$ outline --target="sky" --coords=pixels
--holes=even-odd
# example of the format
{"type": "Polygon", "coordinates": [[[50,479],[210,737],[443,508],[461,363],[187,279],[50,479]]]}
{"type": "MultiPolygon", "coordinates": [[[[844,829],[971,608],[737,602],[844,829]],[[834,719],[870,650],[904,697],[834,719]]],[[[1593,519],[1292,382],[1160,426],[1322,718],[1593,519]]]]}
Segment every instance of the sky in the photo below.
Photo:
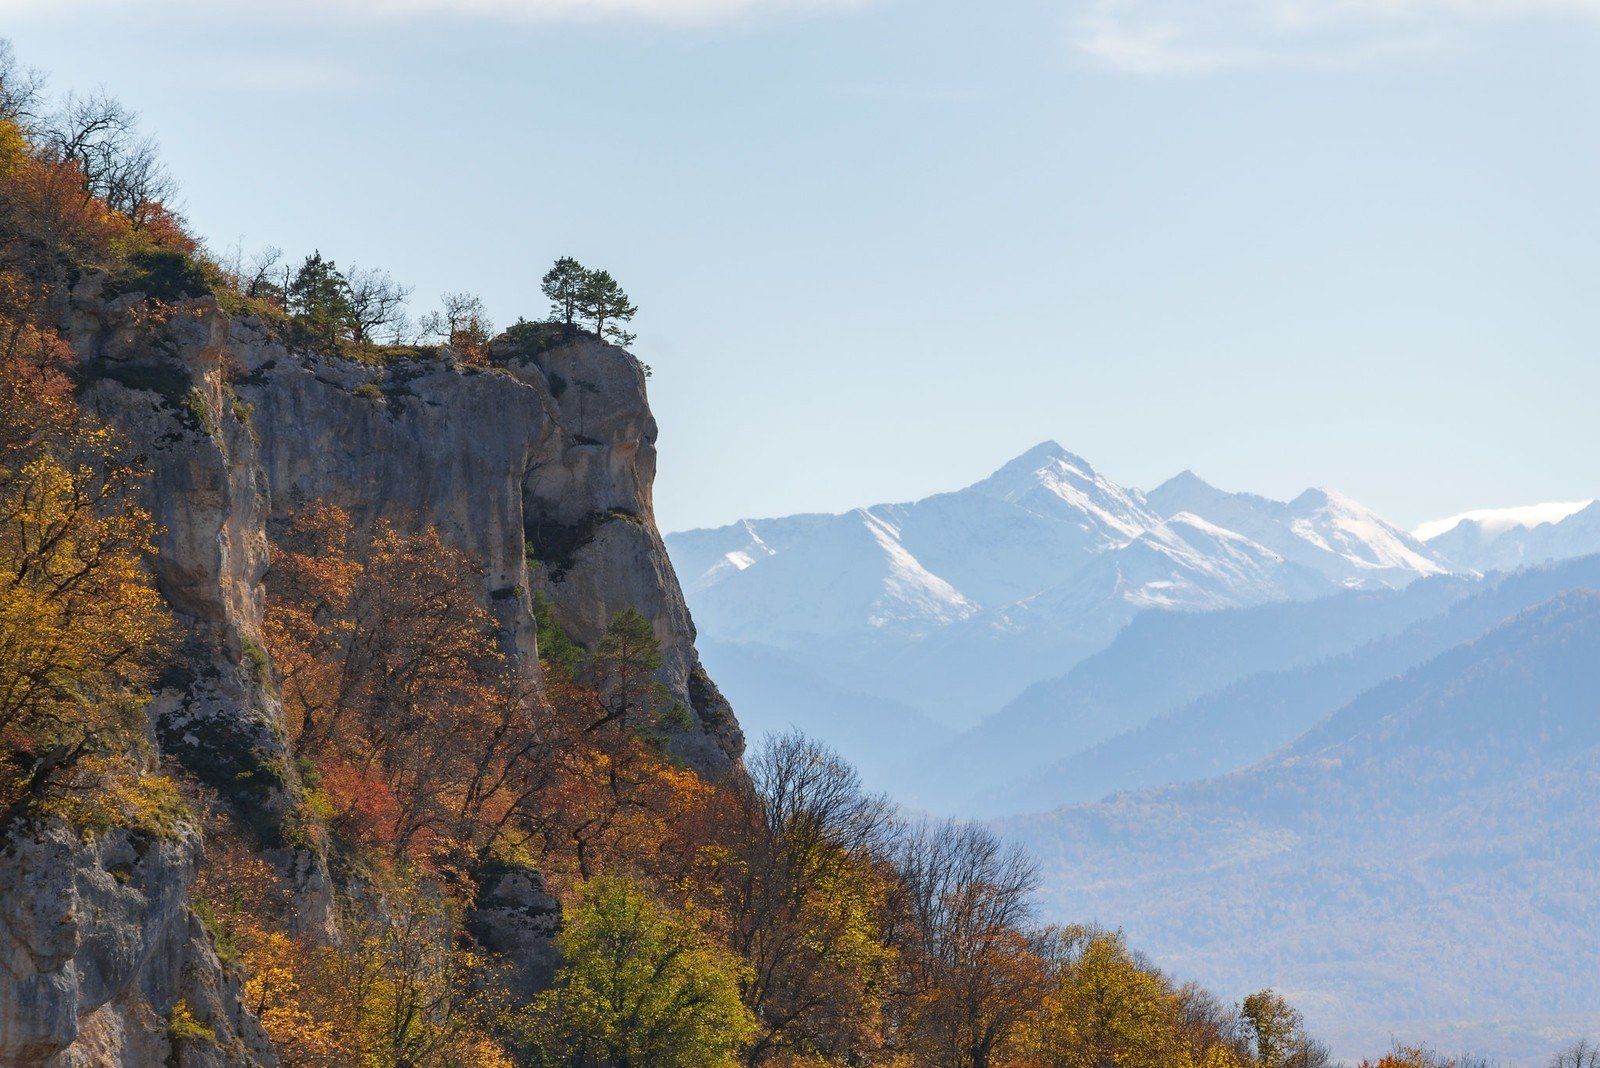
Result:
{"type": "Polygon", "coordinates": [[[417,314],[448,290],[481,293],[497,323],[546,314],[537,280],[558,255],[610,269],[638,304],[636,353],[654,368],[650,398],[661,429],[656,506],[663,530],[912,498],[970,483],[1041,440],[1055,439],[1120,483],[1148,488],[1187,467],[1219,486],[1288,497],[1313,484],[1339,488],[1404,526],[1473,509],[1600,497],[1600,0],[285,0],[269,5],[197,0],[0,0],[0,32],[60,90],[104,86],[139,111],[183,185],[186,217],[216,247],[319,249],[342,265],[379,265],[413,287],[417,314]]]}

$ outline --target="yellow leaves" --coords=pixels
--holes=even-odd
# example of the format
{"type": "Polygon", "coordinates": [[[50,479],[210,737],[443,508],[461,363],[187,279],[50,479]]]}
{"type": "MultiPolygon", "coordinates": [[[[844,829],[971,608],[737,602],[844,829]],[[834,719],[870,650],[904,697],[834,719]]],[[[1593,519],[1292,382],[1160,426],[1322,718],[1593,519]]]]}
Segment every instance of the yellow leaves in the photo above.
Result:
{"type": "Polygon", "coordinates": [[[169,1040],[175,1044],[182,1042],[195,1042],[214,1043],[216,1039],[215,1031],[196,1016],[186,1000],[180,998],[173,1006],[169,1014],[167,1032],[169,1040]]]}
{"type": "MultiPolygon", "coordinates": [[[[84,762],[91,757],[125,754],[143,732],[137,708],[169,624],[143,560],[153,551],[150,517],[133,502],[137,473],[120,460],[115,440],[107,429],[63,422],[58,413],[42,410],[0,412],[0,597],[0,746],[22,756],[0,770],[0,823],[38,805],[98,769],[84,762]]],[[[0,361],[0,395],[27,394],[32,372],[13,361],[0,361]]]]}
{"type": "Polygon", "coordinates": [[[90,832],[99,832],[115,827],[126,828],[152,839],[172,840],[179,835],[183,827],[192,823],[193,816],[175,782],[167,776],[140,774],[134,760],[123,754],[97,754],[83,759],[77,770],[81,780],[93,784],[93,789],[68,793],[47,801],[45,809],[90,832]]]}
{"type": "Polygon", "coordinates": [[[301,975],[311,970],[329,950],[300,944],[281,931],[264,930],[256,926],[253,916],[243,942],[248,975],[244,986],[245,1004],[255,1013],[266,1031],[291,1064],[309,1066],[333,1066],[343,1063],[344,1043],[338,1019],[310,1009],[301,975]]]}
{"type": "Polygon", "coordinates": [[[143,556],[152,551],[147,515],[130,504],[105,515],[99,509],[115,504],[120,488],[111,481],[118,477],[85,464],[69,469],[47,454],[28,462],[7,483],[8,494],[0,503],[0,675],[0,725],[15,726],[26,722],[36,729],[50,722],[65,726],[102,720],[96,709],[128,683],[139,679],[137,657],[148,652],[165,629],[161,601],[143,566],[143,556]]]}
{"type": "Polygon", "coordinates": [[[1240,1058],[1230,1049],[1222,1045],[1213,1045],[1206,1049],[1195,1068],[1244,1068],[1240,1058]]]}
{"type": "Polygon", "coordinates": [[[562,987],[538,998],[533,1025],[538,1052],[553,1062],[647,1064],[663,1068],[730,1068],[737,1063],[737,1051],[756,1029],[752,1013],[740,1000],[740,984],[748,980],[749,965],[705,934],[691,911],[667,909],[631,880],[610,876],[589,882],[558,939],[567,963],[560,976],[562,987]]]}
{"type": "Polygon", "coordinates": [[[13,177],[28,160],[28,144],[24,133],[16,122],[9,119],[0,119],[0,179],[13,177]]]}
{"type": "Polygon", "coordinates": [[[355,1066],[430,1068],[511,1068],[492,1036],[503,1030],[498,1004],[483,994],[497,979],[482,957],[460,947],[457,909],[432,880],[399,872],[379,881],[367,881],[359,898],[341,903],[338,944],[326,946],[289,930],[296,899],[283,879],[232,832],[225,818],[208,830],[207,857],[199,879],[197,908],[215,937],[220,955],[243,966],[243,1005],[258,1016],[286,1068],[351,1068],[355,1066]]]}
{"type": "Polygon", "coordinates": [[[1070,1068],[1097,1068],[1108,1063],[1123,1068],[1238,1068],[1236,1059],[1227,1047],[1215,1043],[1197,1054],[1183,1039],[1178,994],[1163,975],[1134,958],[1119,935],[1074,927],[1043,932],[1039,939],[1055,966],[1053,987],[1044,1000],[1025,1044],[1035,1062],[1070,1068]]]}

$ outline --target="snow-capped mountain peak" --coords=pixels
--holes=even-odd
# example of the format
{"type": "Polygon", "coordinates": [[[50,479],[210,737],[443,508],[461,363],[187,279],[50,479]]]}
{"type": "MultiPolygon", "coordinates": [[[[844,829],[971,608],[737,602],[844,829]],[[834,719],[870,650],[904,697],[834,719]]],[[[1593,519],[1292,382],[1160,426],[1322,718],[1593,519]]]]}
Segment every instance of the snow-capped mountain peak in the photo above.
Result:
{"type": "Polygon", "coordinates": [[[970,487],[968,491],[996,498],[1044,518],[1074,522],[1104,538],[1106,545],[1132,540],[1159,519],[1147,511],[1141,499],[1097,472],[1091,464],[1053,442],[1042,443],[1000,468],[994,474],[970,487]]]}
{"type": "Polygon", "coordinates": [[[1232,495],[1208,483],[1193,471],[1187,468],[1144,495],[1147,505],[1159,515],[1170,518],[1180,513],[1199,514],[1222,498],[1232,495]]]}
{"type": "Polygon", "coordinates": [[[1420,575],[1444,573],[1445,568],[1411,535],[1382,519],[1369,509],[1337,491],[1320,487],[1307,490],[1289,504],[1292,530],[1302,539],[1347,561],[1356,568],[1398,578],[1401,585],[1420,575]]]}
{"type": "Polygon", "coordinates": [[[1058,618],[1051,627],[1097,618],[1122,619],[1130,607],[1205,608],[1312,596],[1350,586],[1396,585],[1443,570],[1424,547],[1356,502],[1330,489],[1310,489],[1289,503],[1221,490],[1187,470],[1146,495],[1118,484],[1054,441],[1036,445],[972,486],[909,503],[876,505],[841,514],[744,521],[719,529],[669,535],[668,544],[682,568],[696,617],[707,636],[790,643],[892,632],[914,637],[983,618],[998,620],[1058,618]]]}
{"type": "Polygon", "coordinates": [[[1170,519],[1181,512],[1200,516],[1215,526],[1242,535],[1281,556],[1285,561],[1318,571],[1329,580],[1341,586],[1404,585],[1420,575],[1435,574],[1444,570],[1422,544],[1346,495],[1325,487],[1310,488],[1287,503],[1252,494],[1229,492],[1210,485],[1188,470],[1150,491],[1144,498],[1153,510],[1170,519]]]}

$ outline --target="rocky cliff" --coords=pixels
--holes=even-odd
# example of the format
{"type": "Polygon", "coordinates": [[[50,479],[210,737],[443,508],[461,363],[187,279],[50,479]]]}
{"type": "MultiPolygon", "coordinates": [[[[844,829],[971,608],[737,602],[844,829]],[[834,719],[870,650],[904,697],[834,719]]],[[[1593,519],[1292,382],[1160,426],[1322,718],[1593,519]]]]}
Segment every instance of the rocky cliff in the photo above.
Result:
{"type": "MultiPolygon", "coordinates": [[[[290,843],[295,775],[260,634],[270,531],[312,500],[348,510],[359,531],[384,520],[405,532],[432,529],[474,558],[484,573],[483,597],[501,622],[503,642],[530,676],[539,675],[532,597],[549,595],[558,621],[579,643],[593,647],[613,613],[635,607],[651,622],[664,654],[659,679],[692,714],[666,744],[688,766],[714,777],[738,759],[744,740],[730,708],[699,664],[692,623],[652,514],[656,426],[647,404],[645,371],[630,354],[588,336],[525,328],[494,343],[489,367],[464,366],[447,347],[373,365],[291,348],[256,317],[230,315],[209,295],[155,305],[138,293],[114,294],[93,276],[80,284],[61,317],[82,369],[82,401],[134,442],[152,472],[145,501],[161,528],[155,565],[159,587],[181,624],[183,640],[149,708],[157,748],[228,800],[274,862],[297,877],[300,922],[312,928],[331,923],[331,898],[324,859],[290,843]]],[[[203,844],[187,829],[168,840],[145,841],[123,834],[88,844],[58,830],[21,844],[0,868],[0,1065],[273,1064],[272,1056],[187,900],[203,844]],[[188,1041],[170,1023],[180,1000],[212,1038],[188,1041]]],[[[479,928],[498,932],[519,912],[544,916],[515,939],[531,975],[548,973],[548,953],[537,944],[553,929],[551,901],[534,875],[497,878],[479,928]]]]}

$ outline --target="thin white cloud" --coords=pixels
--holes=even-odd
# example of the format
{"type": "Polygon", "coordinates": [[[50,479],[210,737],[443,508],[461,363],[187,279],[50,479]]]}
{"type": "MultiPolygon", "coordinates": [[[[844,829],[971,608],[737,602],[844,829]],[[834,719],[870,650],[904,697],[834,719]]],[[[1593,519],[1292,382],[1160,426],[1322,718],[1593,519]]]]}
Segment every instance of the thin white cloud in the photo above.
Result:
{"type": "Polygon", "coordinates": [[[1551,502],[1517,507],[1468,511],[1448,518],[1424,523],[1413,530],[1413,535],[1421,541],[1429,541],[1452,530],[1464,521],[1478,522],[1491,536],[1516,527],[1532,528],[1544,524],[1558,522],[1594,504],[1593,499],[1573,502],[1551,502]]]}
{"type": "MultiPolygon", "coordinates": [[[[858,6],[868,0],[282,0],[254,12],[252,17],[281,19],[313,16],[355,19],[388,19],[425,16],[483,18],[517,22],[592,21],[624,19],[665,23],[710,23],[763,14],[828,10],[858,6]]],[[[0,0],[0,16],[136,11],[142,16],[178,14],[217,14],[214,0],[0,0]]]]}
{"type": "Polygon", "coordinates": [[[1465,40],[1472,32],[1512,19],[1544,15],[1600,16],[1600,0],[1081,0],[1071,15],[1073,45],[1109,67],[1140,74],[1185,74],[1246,65],[1343,65],[1398,54],[1438,49],[1465,40]]]}
{"type": "Polygon", "coordinates": [[[719,21],[740,16],[776,12],[851,7],[860,0],[332,0],[336,5],[384,16],[427,14],[463,14],[523,21],[564,20],[598,20],[622,17],[667,22],[719,21]]]}

